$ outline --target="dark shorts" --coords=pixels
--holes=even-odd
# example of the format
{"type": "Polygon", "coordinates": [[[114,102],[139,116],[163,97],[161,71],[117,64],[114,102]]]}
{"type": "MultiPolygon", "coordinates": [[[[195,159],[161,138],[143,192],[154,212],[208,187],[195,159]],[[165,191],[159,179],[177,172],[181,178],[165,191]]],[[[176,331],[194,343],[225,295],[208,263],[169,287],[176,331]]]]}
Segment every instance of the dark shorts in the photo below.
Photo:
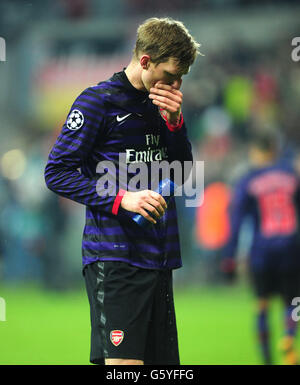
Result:
{"type": "Polygon", "coordinates": [[[289,269],[283,270],[271,268],[264,268],[266,269],[254,270],[252,269],[250,272],[250,278],[255,291],[256,296],[259,298],[268,298],[275,295],[279,295],[286,303],[291,303],[292,299],[300,296],[300,273],[299,269],[289,269]]]}
{"type": "Polygon", "coordinates": [[[90,305],[91,327],[91,345],[90,362],[103,365],[105,358],[117,358],[142,360],[147,365],[179,365],[179,359],[177,333],[173,298],[172,271],[168,270],[162,270],[142,269],[119,261],[107,262],[95,262],[86,266],[83,271],[90,305]]]}

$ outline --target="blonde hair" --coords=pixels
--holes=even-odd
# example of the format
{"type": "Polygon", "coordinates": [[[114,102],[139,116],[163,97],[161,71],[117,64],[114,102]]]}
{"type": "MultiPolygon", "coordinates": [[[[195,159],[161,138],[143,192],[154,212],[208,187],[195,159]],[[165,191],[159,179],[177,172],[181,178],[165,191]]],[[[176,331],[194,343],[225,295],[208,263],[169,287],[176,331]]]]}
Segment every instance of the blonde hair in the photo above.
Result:
{"type": "Polygon", "coordinates": [[[144,53],[149,55],[153,63],[157,64],[168,61],[169,58],[174,58],[177,62],[180,69],[186,70],[192,65],[196,58],[197,54],[201,54],[199,51],[200,44],[196,42],[182,22],[174,20],[171,18],[150,18],[138,27],[136,43],[134,49],[134,54],[137,59],[140,53],[144,53]]]}

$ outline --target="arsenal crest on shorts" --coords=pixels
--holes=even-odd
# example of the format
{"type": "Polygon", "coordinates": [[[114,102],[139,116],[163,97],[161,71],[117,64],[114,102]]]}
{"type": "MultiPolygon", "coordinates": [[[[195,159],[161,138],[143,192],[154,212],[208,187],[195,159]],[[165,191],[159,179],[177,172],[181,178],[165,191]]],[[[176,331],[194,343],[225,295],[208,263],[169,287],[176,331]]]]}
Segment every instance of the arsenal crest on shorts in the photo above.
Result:
{"type": "Polygon", "coordinates": [[[113,345],[116,346],[120,345],[123,340],[124,336],[124,332],[120,330],[112,330],[110,333],[110,339],[113,345]]]}

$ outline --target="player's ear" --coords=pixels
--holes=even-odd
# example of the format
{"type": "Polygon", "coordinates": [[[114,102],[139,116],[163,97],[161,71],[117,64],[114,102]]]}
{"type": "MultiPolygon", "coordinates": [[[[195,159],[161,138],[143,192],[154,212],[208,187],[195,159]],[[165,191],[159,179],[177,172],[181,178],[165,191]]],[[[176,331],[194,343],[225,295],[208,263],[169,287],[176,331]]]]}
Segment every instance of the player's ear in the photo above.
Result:
{"type": "Polygon", "coordinates": [[[148,69],[150,64],[150,56],[145,54],[141,56],[140,61],[140,65],[141,65],[143,69],[148,69]]]}

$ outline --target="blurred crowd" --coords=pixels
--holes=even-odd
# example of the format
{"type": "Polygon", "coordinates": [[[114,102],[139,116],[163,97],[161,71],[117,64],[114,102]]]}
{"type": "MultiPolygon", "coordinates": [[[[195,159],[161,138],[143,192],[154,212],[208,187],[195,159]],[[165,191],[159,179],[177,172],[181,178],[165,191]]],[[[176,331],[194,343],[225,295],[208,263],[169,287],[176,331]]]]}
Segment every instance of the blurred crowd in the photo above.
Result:
{"type": "Polygon", "coordinates": [[[46,0],[42,3],[38,0],[22,1],[24,0],[2,0],[0,6],[0,21],[7,28],[9,27],[17,33],[16,25],[12,25],[7,21],[18,20],[26,24],[26,17],[33,15],[43,19],[58,18],[66,18],[77,19],[88,18],[96,14],[100,16],[111,17],[112,13],[117,16],[143,15],[147,16],[156,11],[168,13],[177,13],[190,11],[195,12],[208,10],[229,9],[249,8],[259,5],[280,5],[284,4],[289,5],[297,4],[297,0],[199,0],[163,0],[153,0],[150,2],[146,0],[112,0],[108,1],[102,0],[46,0]]]}
{"type": "MultiPolygon", "coordinates": [[[[204,161],[205,179],[204,203],[195,210],[194,215],[187,216],[190,220],[187,225],[195,230],[186,244],[191,246],[185,256],[190,256],[191,274],[195,274],[195,280],[219,282],[221,278],[218,269],[222,256],[222,249],[228,239],[230,228],[227,216],[231,193],[236,181],[249,170],[248,148],[251,138],[260,133],[272,134],[277,141],[280,149],[279,158],[293,165],[299,153],[299,127],[300,111],[298,105],[300,98],[300,67],[290,60],[290,48],[286,38],[265,49],[244,45],[241,41],[216,53],[210,53],[209,57],[200,58],[199,63],[185,82],[184,87],[185,118],[189,123],[190,137],[193,143],[195,159],[204,161]]],[[[240,248],[241,257],[246,258],[251,236],[250,229],[245,225],[240,248]]]]}
{"type": "MultiPolygon", "coordinates": [[[[195,160],[204,161],[205,188],[213,194],[207,196],[206,206],[187,208],[184,204],[184,199],[178,198],[178,202],[184,271],[179,273],[179,279],[201,282],[219,279],[215,269],[220,249],[226,240],[226,223],[221,220],[230,199],[230,188],[234,182],[248,167],[246,154],[248,141],[255,132],[273,132],[281,144],[281,157],[292,162],[299,144],[300,98],[300,65],[291,60],[290,35],[297,32],[291,30],[289,34],[283,34],[282,40],[274,42],[267,47],[245,44],[241,38],[221,49],[207,53],[204,46],[200,48],[205,56],[200,56],[183,83],[184,104],[183,110],[193,148],[195,160]],[[206,217],[198,214],[205,209],[206,217]],[[215,205],[219,198],[223,205],[215,205]],[[208,190],[212,186],[220,188],[208,190]],[[206,225],[203,232],[204,217],[206,225]]],[[[40,281],[48,288],[65,289],[76,286],[81,280],[81,238],[84,222],[84,208],[79,205],[59,198],[45,188],[43,175],[46,159],[57,134],[57,127],[40,130],[34,118],[15,117],[14,122],[19,122],[17,149],[9,148],[0,157],[0,200],[2,209],[0,213],[0,279],[7,282],[40,281]]],[[[224,2],[219,0],[198,2],[193,0],[179,1],[151,2],[136,0],[118,1],[66,0],[41,2],[33,1],[27,2],[2,0],[0,6],[0,33],[18,42],[26,23],[26,16],[31,21],[32,13],[41,18],[87,18],[94,13],[107,14],[113,12],[123,17],[134,15],[144,15],[148,17],[156,3],[161,12],[177,12],[180,19],[180,12],[188,10],[211,10],[222,6],[224,2]]],[[[254,1],[230,0],[230,7],[254,6],[254,1]]],[[[6,131],[2,122],[1,132],[6,131]]],[[[259,1],[268,5],[271,1],[259,1]]],[[[292,6],[294,1],[284,2],[292,6]]]]}

